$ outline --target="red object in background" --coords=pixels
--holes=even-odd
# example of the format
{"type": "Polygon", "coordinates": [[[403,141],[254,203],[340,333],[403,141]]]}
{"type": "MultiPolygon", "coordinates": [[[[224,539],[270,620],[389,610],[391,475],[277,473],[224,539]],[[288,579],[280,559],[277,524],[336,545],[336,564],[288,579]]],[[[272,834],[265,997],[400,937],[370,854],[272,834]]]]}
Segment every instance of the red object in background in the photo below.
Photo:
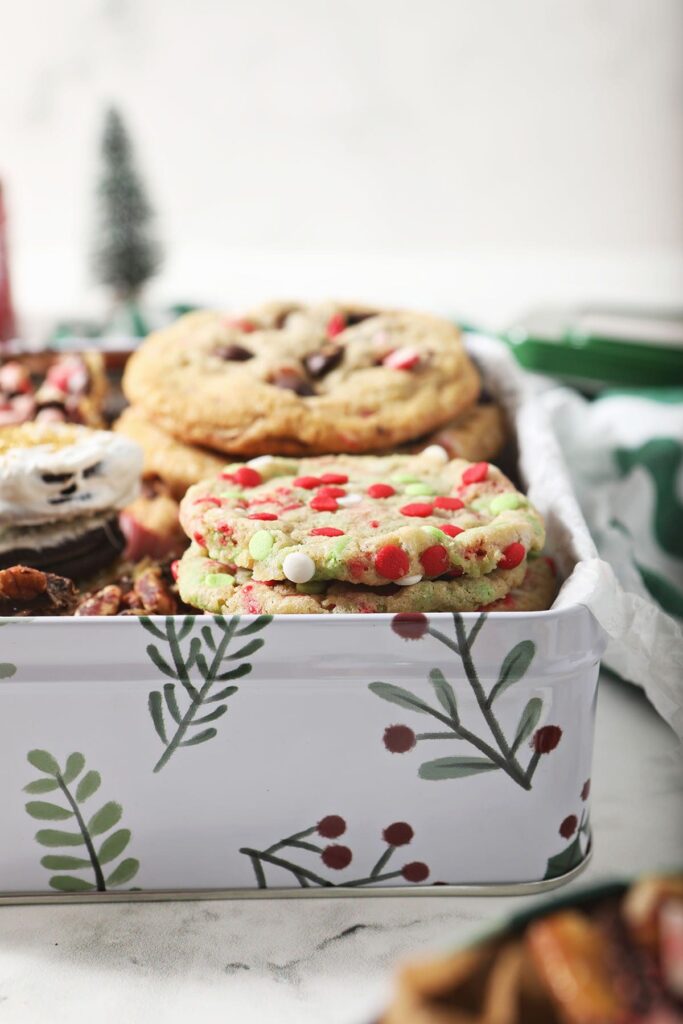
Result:
{"type": "Polygon", "coordinates": [[[6,226],[6,219],[3,196],[2,184],[0,182],[0,343],[11,340],[15,337],[15,321],[11,297],[6,226]]]}

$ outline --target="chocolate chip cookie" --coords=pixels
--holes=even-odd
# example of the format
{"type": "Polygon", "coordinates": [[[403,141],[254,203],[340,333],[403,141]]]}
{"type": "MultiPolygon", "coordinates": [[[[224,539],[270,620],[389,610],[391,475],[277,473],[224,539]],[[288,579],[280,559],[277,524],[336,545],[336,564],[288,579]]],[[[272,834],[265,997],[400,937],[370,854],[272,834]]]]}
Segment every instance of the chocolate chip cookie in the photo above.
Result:
{"type": "Polygon", "coordinates": [[[381,312],[331,303],[312,306],[289,304],[272,304],[236,320],[216,312],[193,312],[169,327],[152,335],[128,361],[123,384],[127,397],[161,428],[183,441],[238,455],[274,454],[357,453],[390,448],[434,430],[474,404],[479,391],[479,377],[462,344],[456,326],[430,315],[398,311],[381,312]]]}

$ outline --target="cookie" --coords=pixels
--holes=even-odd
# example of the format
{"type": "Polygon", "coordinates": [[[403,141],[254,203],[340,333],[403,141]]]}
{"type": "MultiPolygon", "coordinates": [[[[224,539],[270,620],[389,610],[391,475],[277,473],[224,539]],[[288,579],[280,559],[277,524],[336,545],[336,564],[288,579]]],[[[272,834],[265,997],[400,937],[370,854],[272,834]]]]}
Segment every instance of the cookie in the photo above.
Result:
{"type": "Polygon", "coordinates": [[[444,450],[434,447],[417,456],[341,456],[295,461],[263,457],[245,465],[228,465],[219,477],[191,487],[180,505],[180,521],[187,535],[216,560],[251,570],[255,580],[288,580],[298,583],[331,578],[375,587],[396,580],[403,586],[446,574],[483,577],[497,568],[512,569],[531,551],[540,550],[544,542],[543,520],[526,499],[493,464],[448,460],[444,450]]]}
{"type": "Polygon", "coordinates": [[[206,557],[193,545],[176,565],[177,582],[181,596],[186,603],[214,614],[244,614],[395,613],[400,612],[473,611],[500,598],[523,581],[526,567],[525,561],[511,570],[497,570],[487,576],[476,578],[461,577],[449,580],[427,580],[403,587],[395,584],[375,588],[337,582],[324,582],[295,585],[289,582],[266,583],[253,580],[247,571],[237,568],[231,573],[226,565],[206,557]]]}
{"type": "Polygon", "coordinates": [[[272,304],[242,319],[231,319],[217,312],[194,312],[149,337],[128,361],[123,383],[126,396],[160,427],[180,440],[237,455],[363,452],[387,449],[432,431],[472,405],[479,392],[479,376],[463,346],[456,326],[426,314],[402,312],[376,312],[329,303],[311,307],[272,304]]]}
{"type": "Polygon", "coordinates": [[[107,431],[94,431],[85,427],[66,424],[25,423],[20,426],[0,428],[0,537],[4,523],[14,527],[44,524],[122,508],[133,500],[137,494],[142,463],[142,453],[138,446],[126,438],[107,431]]]}
{"type": "Polygon", "coordinates": [[[521,584],[512,588],[504,597],[488,605],[485,611],[518,611],[522,612],[541,611],[550,609],[557,595],[559,587],[554,560],[547,555],[528,559],[525,576],[521,584]]]}
{"type": "Polygon", "coordinates": [[[0,426],[16,425],[33,420],[37,422],[71,422],[97,428],[103,427],[105,405],[109,390],[102,353],[93,351],[60,355],[29,354],[0,364],[0,426]]]}
{"type": "Polygon", "coordinates": [[[479,403],[425,438],[403,446],[398,450],[408,453],[418,453],[432,445],[439,445],[446,451],[450,458],[461,458],[472,462],[489,461],[495,458],[503,447],[506,440],[505,420],[501,407],[494,403],[483,404],[479,403]]]}
{"type": "Polygon", "coordinates": [[[0,570],[20,565],[74,579],[81,579],[95,573],[119,557],[125,546],[125,540],[118,522],[118,515],[109,512],[96,516],[81,517],[54,524],[46,524],[30,527],[14,527],[0,531],[0,570]]]}
{"type": "Polygon", "coordinates": [[[158,477],[168,485],[176,498],[181,499],[190,485],[206,478],[216,476],[227,462],[225,456],[178,440],[151,422],[137,407],[128,407],[114,425],[114,430],[138,443],[144,452],[143,474],[147,477],[158,477]]]}

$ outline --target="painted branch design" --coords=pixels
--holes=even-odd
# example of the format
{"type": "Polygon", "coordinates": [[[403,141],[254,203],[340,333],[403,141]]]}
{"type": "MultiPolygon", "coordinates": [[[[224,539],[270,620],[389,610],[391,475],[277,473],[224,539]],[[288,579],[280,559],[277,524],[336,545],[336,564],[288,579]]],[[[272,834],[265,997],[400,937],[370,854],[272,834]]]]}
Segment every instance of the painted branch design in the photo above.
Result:
{"type": "Polygon", "coordinates": [[[460,754],[442,757],[421,764],[418,773],[421,778],[432,781],[465,777],[502,769],[519,787],[529,791],[541,757],[556,748],[563,734],[560,726],[548,725],[536,730],[543,708],[542,698],[531,697],[521,711],[514,737],[508,739],[496,715],[494,702],[510,687],[523,678],[532,663],[536,649],[532,640],[524,640],[515,645],[504,658],[496,683],[487,694],[479,678],[473,658],[473,647],[486,619],[486,613],[480,615],[468,633],[461,615],[453,612],[454,639],[429,624],[427,617],[419,614],[396,615],[392,623],[393,630],[404,639],[419,639],[427,635],[433,637],[459,659],[488,731],[487,737],[465,725],[460,714],[455,691],[439,667],[431,669],[429,679],[440,707],[436,707],[409,691],[390,683],[377,681],[368,685],[371,691],[386,701],[432,717],[442,728],[418,733],[404,724],[390,725],[384,732],[384,744],[391,753],[406,753],[418,743],[439,740],[464,741],[476,750],[477,754],[460,754]],[[525,766],[520,760],[520,748],[530,737],[533,752],[525,766]]]}
{"type": "Polygon", "coordinates": [[[253,639],[230,654],[228,649],[232,639],[260,632],[271,620],[273,616],[263,615],[239,629],[241,618],[235,615],[228,622],[223,616],[212,616],[213,629],[208,623],[200,628],[200,636],[190,636],[196,621],[196,616],[185,616],[180,626],[175,616],[165,618],[165,630],[148,617],[140,617],[140,623],[147,632],[168,645],[168,654],[164,656],[156,644],[149,644],[146,649],[149,658],[161,673],[174,681],[164,684],[163,689],[149,692],[148,705],[151,718],[164,750],[153,770],[159,772],[179,748],[199,745],[215,737],[218,730],[211,724],[221,718],[228,710],[227,699],[238,691],[238,685],[228,685],[214,689],[215,683],[225,683],[245,676],[252,671],[252,664],[244,660],[260,650],[264,643],[262,638],[253,639]],[[233,668],[223,669],[226,662],[242,662],[233,668]],[[186,640],[190,641],[185,652],[182,644],[186,640]]]}
{"type": "Polygon", "coordinates": [[[27,814],[38,820],[58,822],[71,821],[76,827],[75,832],[52,828],[40,829],[35,836],[36,842],[48,848],[73,847],[85,847],[85,857],[62,853],[48,854],[41,858],[42,867],[56,871],[90,869],[93,879],[70,874],[55,874],[50,877],[49,884],[55,890],[66,892],[106,891],[132,880],[139,870],[139,860],[129,857],[123,858],[111,872],[107,867],[125,851],[131,839],[131,831],[124,828],[111,831],[119,822],[122,816],[122,806],[112,800],[104,804],[86,820],[83,811],[83,804],[99,790],[102,781],[99,772],[92,770],[85,771],[85,756],[76,751],[67,757],[64,770],[49,751],[35,749],[28,753],[27,758],[30,764],[42,773],[42,777],[27,784],[23,790],[32,795],[54,792],[62,798],[60,803],[42,800],[31,800],[25,804],[27,814]],[[96,839],[107,832],[111,833],[96,848],[96,839]]]}
{"type": "MultiPolygon", "coordinates": [[[[591,846],[592,836],[588,806],[584,806],[581,810],[580,817],[576,814],[570,814],[563,819],[558,830],[559,835],[568,843],[560,852],[552,856],[548,860],[544,879],[552,879],[564,875],[579,865],[587,856],[591,846]]],[[[590,780],[587,780],[581,791],[581,800],[585,803],[588,799],[590,788],[590,780]]]]}
{"type": "Polygon", "coordinates": [[[275,866],[288,871],[302,888],[315,887],[330,887],[358,888],[376,885],[384,881],[401,878],[414,884],[425,882],[429,875],[429,868],[422,862],[411,862],[396,870],[385,870],[398,847],[409,845],[415,835],[412,828],[407,822],[393,822],[381,832],[384,849],[370,870],[353,879],[339,883],[332,880],[323,870],[341,871],[349,867],[353,859],[353,852],[348,846],[332,842],[322,846],[318,839],[334,840],[340,838],[347,830],[346,820],[338,815],[327,815],[315,825],[287,836],[264,850],[244,847],[239,851],[250,859],[258,888],[268,889],[267,866],[275,866]],[[322,870],[318,865],[319,860],[323,866],[322,870]]]}

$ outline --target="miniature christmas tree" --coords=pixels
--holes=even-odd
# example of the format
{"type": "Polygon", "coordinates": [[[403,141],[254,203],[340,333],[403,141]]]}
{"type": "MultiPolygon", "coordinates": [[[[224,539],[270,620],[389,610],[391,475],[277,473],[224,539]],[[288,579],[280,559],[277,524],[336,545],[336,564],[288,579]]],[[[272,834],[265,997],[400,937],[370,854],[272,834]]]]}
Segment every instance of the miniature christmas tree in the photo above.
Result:
{"type": "Polygon", "coordinates": [[[153,213],[143,184],[136,170],[131,141],[120,113],[112,107],[106,115],[101,147],[103,169],[97,189],[99,222],[92,258],[93,271],[98,281],[113,290],[117,309],[109,329],[140,336],[146,333],[146,326],[137,304],[142,287],[157,271],[161,263],[161,249],[152,232],[153,213]]]}

